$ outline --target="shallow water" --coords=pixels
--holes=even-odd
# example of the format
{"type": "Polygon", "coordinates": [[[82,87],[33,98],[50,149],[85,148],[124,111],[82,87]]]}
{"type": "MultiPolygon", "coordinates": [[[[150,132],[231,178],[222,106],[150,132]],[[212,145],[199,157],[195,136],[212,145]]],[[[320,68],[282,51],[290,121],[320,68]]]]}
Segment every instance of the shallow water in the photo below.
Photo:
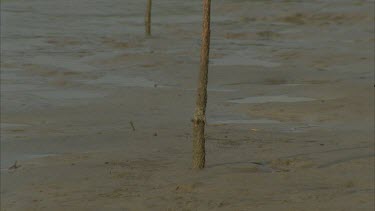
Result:
{"type": "MultiPolygon", "coordinates": [[[[217,87],[208,87],[207,90],[209,92],[235,92],[239,90],[233,89],[229,89],[217,87]]],[[[195,91],[198,89],[185,89],[183,90],[190,91],[195,91]]]]}
{"type": "Polygon", "coordinates": [[[286,95],[280,95],[278,96],[258,96],[243,98],[239,99],[229,100],[229,102],[236,103],[268,103],[279,102],[284,103],[303,102],[312,101],[316,100],[316,99],[304,97],[293,97],[286,95]]]}
{"type": "Polygon", "coordinates": [[[1,89],[2,89],[1,92],[5,93],[3,94],[8,94],[10,92],[23,92],[37,89],[39,87],[31,84],[2,84],[1,89]]]}
{"type": "Polygon", "coordinates": [[[140,77],[127,77],[112,75],[106,75],[106,76],[99,78],[99,79],[86,82],[88,84],[93,84],[110,85],[114,85],[132,87],[153,87],[158,84],[157,83],[153,81],[140,77]]]}
{"type": "Polygon", "coordinates": [[[0,126],[2,130],[14,129],[17,128],[30,126],[26,124],[10,123],[7,123],[1,122],[0,126]]]}
{"type": "Polygon", "coordinates": [[[262,60],[254,58],[249,57],[251,56],[235,55],[230,55],[220,58],[210,60],[212,61],[212,65],[221,66],[233,66],[237,65],[244,66],[258,66],[265,67],[269,68],[281,66],[280,65],[279,63],[262,60]]]}
{"type": "Polygon", "coordinates": [[[71,90],[49,90],[47,91],[42,91],[36,92],[33,94],[42,98],[53,99],[61,99],[65,100],[70,99],[88,99],[93,98],[104,97],[105,95],[106,94],[89,91],[71,90]]]}
{"type": "Polygon", "coordinates": [[[251,119],[253,120],[247,119],[228,119],[226,120],[221,120],[207,121],[211,124],[276,124],[280,123],[279,121],[268,119],[251,119]]]}
{"type": "Polygon", "coordinates": [[[209,114],[207,118],[208,125],[209,124],[275,124],[280,123],[279,121],[270,119],[263,118],[261,119],[252,119],[252,118],[247,116],[247,115],[235,113],[222,113],[218,114],[209,114]]]}

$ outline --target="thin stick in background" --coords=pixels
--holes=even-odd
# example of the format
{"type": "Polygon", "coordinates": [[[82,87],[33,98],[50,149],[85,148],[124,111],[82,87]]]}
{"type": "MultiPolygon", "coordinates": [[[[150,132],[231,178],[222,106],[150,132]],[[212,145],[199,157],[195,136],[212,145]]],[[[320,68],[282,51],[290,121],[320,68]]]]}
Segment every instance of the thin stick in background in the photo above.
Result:
{"type": "Polygon", "coordinates": [[[145,19],[145,31],[147,36],[150,36],[151,34],[151,16],[152,4],[152,0],[146,0],[148,1],[147,4],[145,19]]]}

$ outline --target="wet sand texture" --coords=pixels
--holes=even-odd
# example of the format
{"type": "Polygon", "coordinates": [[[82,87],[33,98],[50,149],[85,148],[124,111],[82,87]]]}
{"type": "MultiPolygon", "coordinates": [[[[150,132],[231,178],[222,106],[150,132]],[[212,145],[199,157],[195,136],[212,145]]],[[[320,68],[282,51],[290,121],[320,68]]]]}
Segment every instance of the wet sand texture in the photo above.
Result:
{"type": "Polygon", "coordinates": [[[157,0],[152,2],[152,36],[145,36],[145,13],[148,1],[113,0],[109,1],[5,0],[1,4],[1,211],[38,210],[151,210],[276,211],[374,211],[374,1],[342,0],[296,1],[222,0],[212,1],[212,17],[206,131],[206,165],[203,171],[192,171],[192,118],[194,114],[201,45],[202,1],[157,0]]]}

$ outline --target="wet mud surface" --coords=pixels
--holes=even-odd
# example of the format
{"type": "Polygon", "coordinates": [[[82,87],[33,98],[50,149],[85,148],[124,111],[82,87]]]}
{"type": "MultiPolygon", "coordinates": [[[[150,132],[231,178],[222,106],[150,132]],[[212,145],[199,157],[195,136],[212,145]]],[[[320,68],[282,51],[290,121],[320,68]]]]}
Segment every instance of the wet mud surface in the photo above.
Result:
{"type": "Polygon", "coordinates": [[[374,210],[374,60],[374,1],[337,0],[301,1],[248,1],[242,0],[212,1],[212,33],[207,115],[207,168],[199,173],[191,171],[191,118],[194,112],[196,83],[199,65],[201,18],[201,1],[155,1],[153,5],[152,37],[144,37],[144,13],[146,2],[116,0],[106,1],[6,0],[1,2],[1,210],[163,210],[367,210],[374,210]]]}

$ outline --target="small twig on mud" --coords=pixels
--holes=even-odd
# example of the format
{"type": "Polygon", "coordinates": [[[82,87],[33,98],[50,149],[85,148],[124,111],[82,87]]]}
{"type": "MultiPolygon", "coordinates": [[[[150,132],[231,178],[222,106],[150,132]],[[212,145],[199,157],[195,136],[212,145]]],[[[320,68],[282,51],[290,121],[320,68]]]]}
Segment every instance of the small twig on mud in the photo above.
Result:
{"type": "Polygon", "coordinates": [[[15,161],[15,163],[13,165],[8,168],[8,170],[15,170],[21,167],[21,165],[17,165],[17,161],[15,161]]]}
{"type": "Polygon", "coordinates": [[[130,123],[130,127],[131,126],[133,131],[135,131],[136,130],[132,121],[128,122],[130,123]]]}

